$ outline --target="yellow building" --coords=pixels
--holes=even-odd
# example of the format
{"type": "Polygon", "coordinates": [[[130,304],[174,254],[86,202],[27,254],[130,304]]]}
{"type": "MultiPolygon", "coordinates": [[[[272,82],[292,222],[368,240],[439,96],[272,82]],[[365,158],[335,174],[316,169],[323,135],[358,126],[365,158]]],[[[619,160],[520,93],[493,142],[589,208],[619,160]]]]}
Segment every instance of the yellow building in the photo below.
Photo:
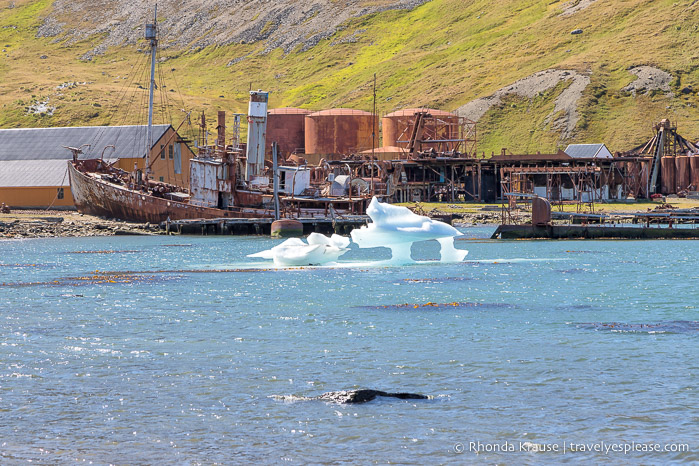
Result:
{"type": "MultiPolygon", "coordinates": [[[[68,148],[82,148],[81,159],[101,158],[124,170],[144,169],[147,126],[38,128],[24,129],[0,129],[0,201],[14,208],[57,208],[70,209],[74,208],[67,172],[67,162],[72,159],[72,153],[68,148]]],[[[195,155],[171,125],[153,125],[153,145],[150,151],[151,179],[189,188],[189,161],[195,155]]]]}

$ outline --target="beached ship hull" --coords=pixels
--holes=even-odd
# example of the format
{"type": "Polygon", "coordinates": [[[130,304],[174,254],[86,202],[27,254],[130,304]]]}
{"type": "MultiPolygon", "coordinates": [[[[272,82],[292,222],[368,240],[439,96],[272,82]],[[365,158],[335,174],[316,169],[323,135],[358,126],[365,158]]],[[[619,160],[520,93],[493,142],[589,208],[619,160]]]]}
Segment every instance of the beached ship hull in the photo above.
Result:
{"type": "Polygon", "coordinates": [[[156,196],[105,180],[99,169],[100,160],[92,159],[68,163],[71,189],[75,205],[78,211],[86,214],[135,222],[157,224],[170,220],[226,218],[261,218],[274,216],[272,212],[262,209],[221,209],[192,205],[188,203],[156,196]]]}

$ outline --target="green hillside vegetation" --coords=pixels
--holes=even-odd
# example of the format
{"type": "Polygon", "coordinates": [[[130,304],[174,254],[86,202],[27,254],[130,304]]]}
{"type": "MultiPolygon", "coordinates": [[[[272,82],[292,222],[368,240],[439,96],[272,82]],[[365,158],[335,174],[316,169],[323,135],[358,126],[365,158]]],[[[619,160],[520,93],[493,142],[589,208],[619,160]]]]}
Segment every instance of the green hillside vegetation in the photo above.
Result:
{"type": "MultiPolygon", "coordinates": [[[[412,10],[392,10],[348,21],[341,31],[308,50],[284,53],[280,48],[264,55],[265,42],[212,46],[196,51],[167,49],[160,52],[166,85],[161,89],[177,107],[205,110],[211,120],[217,111],[246,112],[249,88],[269,90],[271,107],[296,106],[315,110],[340,106],[372,110],[372,80],[375,72],[378,80],[377,104],[380,115],[404,107],[425,106],[451,110],[537,72],[551,68],[576,70],[590,75],[591,82],[578,103],[579,120],[572,140],[563,140],[545,117],[553,111],[555,99],[566,86],[566,81],[530,100],[512,95],[490,110],[478,122],[478,152],[499,153],[504,146],[512,153],[536,152],[551,153],[571,142],[605,142],[612,151],[628,149],[651,137],[651,124],[662,118],[670,118],[687,138],[699,139],[698,97],[699,85],[699,4],[691,0],[642,0],[596,1],[588,8],[568,16],[562,14],[566,1],[506,0],[495,3],[483,0],[434,0],[412,10]],[[671,98],[658,90],[634,95],[621,89],[636,79],[627,69],[641,64],[657,67],[673,75],[671,98]],[[581,27],[583,34],[571,35],[570,31],[581,27]],[[680,92],[689,85],[693,91],[689,95],[680,92]]],[[[0,45],[4,48],[0,69],[0,127],[16,127],[73,125],[130,124],[144,121],[144,92],[130,98],[137,86],[147,87],[146,66],[147,54],[133,46],[115,47],[87,62],[79,58],[100,43],[101,37],[89,37],[73,44],[35,36],[38,28],[51,9],[50,0],[17,0],[14,8],[0,9],[0,45]],[[28,114],[26,107],[46,99],[56,108],[52,116],[28,114]],[[55,87],[68,82],[84,83],[59,91],[55,87]]],[[[158,118],[179,123],[183,114],[176,110],[158,118]]],[[[264,24],[265,33],[276,25],[264,24]]]]}

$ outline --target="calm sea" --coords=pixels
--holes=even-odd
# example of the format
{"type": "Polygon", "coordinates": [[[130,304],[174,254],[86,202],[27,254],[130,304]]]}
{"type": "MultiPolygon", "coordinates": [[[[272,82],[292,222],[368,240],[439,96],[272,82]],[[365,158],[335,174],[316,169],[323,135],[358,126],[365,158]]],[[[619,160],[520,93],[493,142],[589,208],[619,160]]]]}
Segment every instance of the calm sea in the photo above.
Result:
{"type": "Polygon", "coordinates": [[[426,263],[391,268],[367,262],[389,258],[386,250],[352,250],[342,258],[345,266],[280,270],[245,257],[279,242],[261,237],[135,237],[0,241],[0,462],[153,464],[392,463],[404,464],[487,463],[528,464],[572,462],[665,464],[699,462],[699,401],[697,394],[699,347],[699,241],[574,241],[494,242],[487,240],[492,228],[470,228],[456,245],[471,252],[463,264],[439,264],[437,242],[415,244],[412,255],[426,263]],[[362,405],[340,405],[314,401],[281,401],[276,396],[314,396],[329,391],[357,388],[430,394],[431,400],[378,399],[362,405]]]}

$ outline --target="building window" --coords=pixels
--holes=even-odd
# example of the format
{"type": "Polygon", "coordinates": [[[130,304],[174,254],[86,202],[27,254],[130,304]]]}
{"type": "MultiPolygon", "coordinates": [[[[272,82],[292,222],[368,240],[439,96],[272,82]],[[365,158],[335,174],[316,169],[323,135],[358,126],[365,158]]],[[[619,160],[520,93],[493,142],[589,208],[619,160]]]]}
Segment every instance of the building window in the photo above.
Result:
{"type": "Polygon", "coordinates": [[[174,149],[173,145],[169,145],[168,148],[169,155],[169,159],[174,159],[174,149]]]}
{"type": "Polygon", "coordinates": [[[160,157],[161,159],[165,159],[165,156],[164,145],[161,144],[160,147],[160,157]]]}
{"type": "Polygon", "coordinates": [[[62,187],[57,189],[57,199],[61,200],[64,199],[64,187],[63,189],[62,187]]]}
{"type": "Polygon", "coordinates": [[[162,176],[160,176],[159,179],[160,182],[164,182],[164,177],[162,176]]]}

